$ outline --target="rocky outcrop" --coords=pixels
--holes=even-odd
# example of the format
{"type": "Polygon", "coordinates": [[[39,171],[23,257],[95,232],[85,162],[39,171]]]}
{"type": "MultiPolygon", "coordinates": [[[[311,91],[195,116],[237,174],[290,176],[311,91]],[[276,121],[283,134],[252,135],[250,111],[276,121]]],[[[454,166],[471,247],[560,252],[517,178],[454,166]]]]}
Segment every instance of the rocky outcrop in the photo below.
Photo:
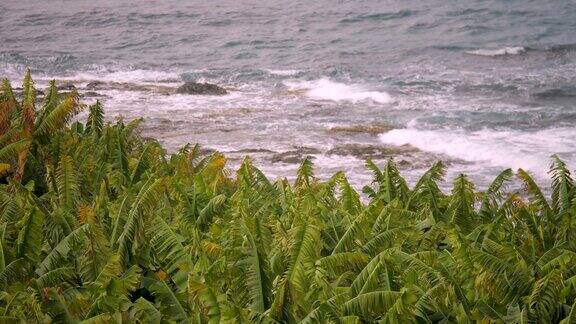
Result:
{"type": "Polygon", "coordinates": [[[401,155],[410,155],[419,152],[418,149],[409,145],[395,146],[382,146],[372,145],[350,144],[346,144],[344,145],[335,147],[327,151],[326,154],[330,155],[351,156],[361,159],[386,159],[401,155]]]}
{"type": "Polygon", "coordinates": [[[180,94],[201,95],[224,95],[228,93],[226,89],[214,84],[207,83],[187,82],[181,86],[175,89],[173,87],[161,85],[139,84],[123,82],[106,82],[94,80],[87,83],[84,89],[90,91],[114,89],[112,90],[131,91],[142,91],[153,92],[165,95],[168,95],[176,93],[180,94]]]}
{"type": "Polygon", "coordinates": [[[227,90],[217,85],[208,83],[186,82],[185,84],[179,87],[175,92],[181,94],[200,95],[225,95],[229,92],[227,90]]]}
{"type": "Polygon", "coordinates": [[[157,85],[137,84],[133,83],[121,82],[112,82],[92,81],[87,83],[84,89],[89,91],[100,90],[111,90],[130,91],[134,91],[153,92],[165,95],[173,94],[176,90],[172,87],[157,85]]]}
{"type": "Polygon", "coordinates": [[[85,92],[81,92],[80,95],[82,97],[88,98],[101,97],[106,97],[106,96],[100,93],[99,93],[92,91],[87,91],[85,92]]]}
{"type": "Polygon", "coordinates": [[[251,154],[256,154],[260,153],[267,154],[272,154],[277,152],[271,150],[259,148],[249,148],[247,149],[243,149],[235,151],[231,151],[230,153],[234,153],[251,154]]]}
{"type": "Polygon", "coordinates": [[[295,150],[279,153],[272,155],[270,159],[272,163],[279,163],[297,164],[302,162],[306,157],[311,157],[313,160],[313,154],[319,154],[322,152],[314,148],[302,147],[296,147],[295,150]]]}
{"type": "Polygon", "coordinates": [[[393,125],[387,124],[370,124],[366,125],[362,125],[340,126],[333,127],[327,130],[332,133],[364,133],[374,135],[385,133],[395,128],[393,125]]]}
{"type": "Polygon", "coordinates": [[[92,81],[88,83],[85,88],[89,90],[98,90],[104,88],[105,85],[106,87],[106,83],[101,81],[92,81]]]}
{"type": "Polygon", "coordinates": [[[64,83],[60,83],[57,85],[57,89],[60,91],[71,91],[76,90],[76,86],[71,82],[62,82],[64,83]]]}

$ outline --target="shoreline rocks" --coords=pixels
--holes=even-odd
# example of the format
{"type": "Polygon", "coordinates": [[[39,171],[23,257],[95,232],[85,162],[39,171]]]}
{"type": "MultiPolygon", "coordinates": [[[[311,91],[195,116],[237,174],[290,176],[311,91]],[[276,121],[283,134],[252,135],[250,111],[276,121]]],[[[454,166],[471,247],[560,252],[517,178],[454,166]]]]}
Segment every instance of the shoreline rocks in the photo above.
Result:
{"type": "Polygon", "coordinates": [[[296,164],[301,163],[305,157],[310,156],[314,154],[320,154],[321,151],[313,148],[305,147],[296,147],[295,150],[288,151],[275,154],[270,157],[270,161],[273,163],[277,163],[282,162],[280,163],[296,164]]]}
{"type": "Polygon", "coordinates": [[[70,82],[62,82],[64,83],[60,83],[57,85],[57,89],[60,91],[72,91],[77,89],[74,83],[70,82]]]}
{"type": "Polygon", "coordinates": [[[228,94],[227,90],[217,85],[209,83],[186,82],[185,84],[181,86],[176,89],[176,93],[180,94],[201,95],[219,95],[219,96],[228,94]]]}
{"type": "Polygon", "coordinates": [[[91,90],[98,90],[103,88],[106,84],[105,82],[99,81],[90,81],[85,87],[86,89],[91,90]]]}
{"type": "Polygon", "coordinates": [[[361,145],[359,144],[345,144],[345,145],[334,147],[326,152],[327,155],[352,156],[362,159],[389,159],[387,158],[403,155],[411,155],[420,151],[416,148],[410,145],[394,146],[361,145]]]}
{"type": "Polygon", "coordinates": [[[385,133],[397,128],[393,126],[388,124],[369,124],[367,125],[361,125],[341,126],[337,126],[329,128],[327,132],[334,133],[364,133],[374,135],[385,133]]]}
{"type": "Polygon", "coordinates": [[[165,95],[174,93],[174,88],[166,86],[155,85],[137,84],[133,83],[113,82],[92,81],[87,84],[84,88],[84,90],[92,91],[99,90],[107,90],[109,89],[125,91],[147,91],[154,92],[165,95]]]}
{"type": "Polygon", "coordinates": [[[90,91],[112,89],[126,91],[147,91],[154,92],[166,95],[175,94],[204,95],[210,95],[221,96],[230,93],[224,88],[215,84],[207,83],[187,82],[176,88],[168,86],[158,85],[139,84],[123,82],[106,82],[95,80],[87,83],[84,89],[90,91]]]}

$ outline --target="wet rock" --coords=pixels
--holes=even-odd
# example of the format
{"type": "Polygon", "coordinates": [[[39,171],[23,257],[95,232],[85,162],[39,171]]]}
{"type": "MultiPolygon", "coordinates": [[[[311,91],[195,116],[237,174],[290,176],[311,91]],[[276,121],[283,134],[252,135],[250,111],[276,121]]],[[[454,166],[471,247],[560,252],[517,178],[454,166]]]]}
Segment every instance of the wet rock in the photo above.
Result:
{"type": "Polygon", "coordinates": [[[236,128],[222,128],[220,129],[217,130],[224,133],[228,133],[233,132],[239,130],[236,128]]]}
{"type": "Polygon", "coordinates": [[[202,155],[206,155],[204,156],[215,154],[213,153],[219,152],[216,150],[211,148],[207,148],[201,147],[199,152],[201,156],[202,155]]]}
{"type": "Polygon", "coordinates": [[[163,94],[168,94],[173,93],[174,89],[169,87],[164,86],[148,85],[144,85],[128,83],[110,83],[111,87],[114,89],[126,91],[139,91],[144,92],[148,91],[163,94]]]}
{"type": "Polygon", "coordinates": [[[551,88],[553,89],[548,89],[537,92],[532,95],[534,97],[538,99],[557,99],[572,98],[576,97],[576,88],[551,88]]]}
{"type": "Polygon", "coordinates": [[[405,168],[411,166],[411,163],[409,161],[405,160],[401,160],[397,163],[400,167],[404,167],[405,168]]]}
{"type": "MultiPolygon", "coordinates": [[[[302,162],[306,156],[303,156],[298,154],[294,152],[285,152],[274,155],[271,159],[271,162],[274,163],[298,164],[302,162]]],[[[314,159],[314,157],[310,155],[310,158],[314,159]]]]}
{"type": "Polygon", "coordinates": [[[345,144],[347,145],[338,146],[326,152],[329,155],[354,156],[360,159],[387,159],[399,155],[410,155],[419,151],[418,149],[409,145],[395,146],[378,146],[372,145],[350,144],[345,144]]]}
{"type": "Polygon", "coordinates": [[[339,126],[333,127],[328,130],[329,132],[338,133],[365,133],[375,135],[385,133],[395,128],[394,126],[387,124],[371,124],[367,125],[359,125],[343,126],[339,126]]]}
{"type": "Polygon", "coordinates": [[[92,81],[87,84],[85,88],[90,90],[94,90],[101,89],[106,85],[106,83],[101,81],[92,81]]]}
{"type": "Polygon", "coordinates": [[[245,154],[262,153],[276,153],[276,152],[271,150],[265,149],[243,149],[239,150],[230,152],[233,153],[241,153],[245,154]]]}
{"type": "Polygon", "coordinates": [[[71,91],[76,90],[76,86],[71,82],[65,82],[57,85],[57,89],[60,91],[71,91]]]}
{"type": "Polygon", "coordinates": [[[217,85],[208,83],[186,82],[185,84],[176,89],[176,93],[182,94],[199,95],[225,95],[228,93],[227,90],[217,85]]]}
{"type": "Polygon", "coordinates": [[[317,154],[322,153],[318,150],[313,148],[302,147],[298,147],[294,150],[275,154],[269,159],[273,163],[279,163],[298,164],[302,162],[306,157],[315,158],[311,154],[317,154]]]}
{"type": "MultiPolygon", "coordinates": [[[[23,96],[23,88],[13,88],[13,94],[18,98],[23,96]]],[[[40,97],[43,97],[45,93],[42,90],[36,89],[36,99],[38,100],[43,98],[40,97]]]]}
{"type": "Polygon", "coordinates": [[[105,97],[104,95],[96,92],[90,91],[86,91],[88,92],[84,92],[80,95],[83,97],[105,97]]]}
{"type": "Polygon", "coordinates": [[[175,92],[175,88],[166,86],[156,85],[136,84],[132,83],[120,82],[112,82],[92,81],[87,84],[85,88],[87,90],[104,90],[108,89],[126,91],[134,91],[149,92],[153,92],[166,95],[172,94],[175,92]]]}

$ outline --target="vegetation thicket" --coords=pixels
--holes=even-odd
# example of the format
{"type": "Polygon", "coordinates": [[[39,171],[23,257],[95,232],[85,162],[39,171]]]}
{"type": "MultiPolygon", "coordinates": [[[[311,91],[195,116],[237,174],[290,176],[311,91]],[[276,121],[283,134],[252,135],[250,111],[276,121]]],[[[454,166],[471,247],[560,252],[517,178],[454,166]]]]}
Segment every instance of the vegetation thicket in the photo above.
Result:
{"type": "Polygon", "coordinates": [[[187,146],[169,156],[157,141],[140,139],[136,131],[139,121],[106,123],[100,102],[84,107],[77,92],[60,93],[52,81],[40,103],[37,98],[29,71],[17,96],[6,79],[0,89],[0,321],[35,323],[354,323],[576,323],[576,191],[568,167],[557,157],[552,157],[550,198],[546,196],[527,172],[504,170],[484,192],[478,192],[465,175],[457,176],[450,193],[441,192],[438,183],[445,178],[445,166],[438,161],[410,188],[391,159],[381,168],[369,160],[365,165],[373,174],[373,183],[363,189],[364,200],[341,172],[322,182],[314,176],[312,160],[304,159],[293,184],[284,179],[272,182],[246,158],[234,175],[225,168],[226,158],[217,152],[203,157],[198,146],[187,146]],[[515,175],[525,184],[525,193],[506,192],[506,185],[515,175]],[[69,121],[83,109],[89,114],[85,123],[69,121]]]}

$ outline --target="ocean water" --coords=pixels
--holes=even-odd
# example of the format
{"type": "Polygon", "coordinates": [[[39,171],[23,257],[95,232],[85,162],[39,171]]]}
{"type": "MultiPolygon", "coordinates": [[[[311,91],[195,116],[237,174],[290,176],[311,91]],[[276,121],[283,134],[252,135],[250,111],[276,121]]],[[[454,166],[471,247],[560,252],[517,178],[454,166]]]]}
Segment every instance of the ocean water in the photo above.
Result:
{"type": "Polygon", "coordinates": [[[99,99],[104,103],[109,119],[144,117],[142,134],[160,139],[171,151],[187,143],[201,143],[205,149],[226,152],[232,170],[247,154],[270,177],[293,176],[303,156],[313,156],[318,176],[325,178],[337,170],[344,170],[356,186],[370,183],[370,173],[363,168],[363,160],[372,158],[381,165],[392,155],[411,183],[437,160],[449,163],[448,182],[459,173],[466,172],[481,190],[504,168],[526,168],[541,184],[549,184],[547,172],[552,154],[557,154],[573,168],[576,164],[576,6],[572,1],[490,0],[447,1],[379,0],[348,1],[328,0],[306,1],[148,1],[144,2],[55,0],[51,1],[7,0],[0,1],[0,74],[19,86],[24,69],[30,66],[39,87],[51,80],[76,83],[88,103],[99,99]],[[185,81],[213,82],[229,89],[231,94],[220,97],[167,94],[185,81]],[[99,90],[84,89],[88,82],[99,80],[107,83],[99,90]]]}

